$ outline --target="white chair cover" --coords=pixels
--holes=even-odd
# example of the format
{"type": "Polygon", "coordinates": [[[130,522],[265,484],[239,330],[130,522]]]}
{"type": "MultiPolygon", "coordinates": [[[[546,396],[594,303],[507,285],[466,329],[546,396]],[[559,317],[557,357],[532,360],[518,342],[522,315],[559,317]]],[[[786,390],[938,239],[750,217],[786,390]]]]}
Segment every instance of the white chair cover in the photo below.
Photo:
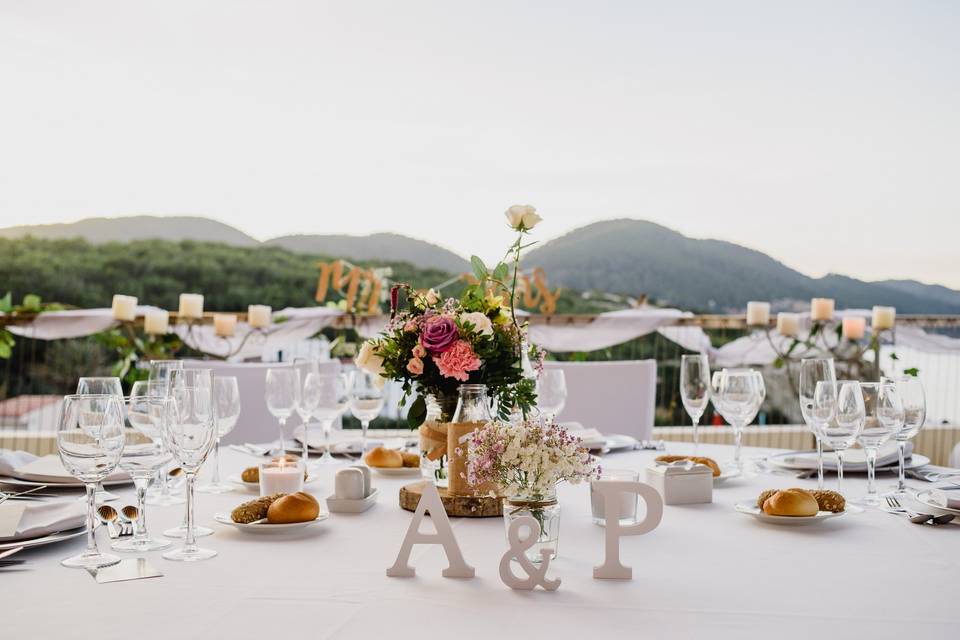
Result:
{"type": "Polygon", "coordinates": [[[567,388],[567,401],[557,420],[566,422],[578,422],[587,428],[594,428],[605,434],[626,434],[642,440],[651,438],[654,421],[656,398],[656,360],[601,362],[560,362],[550,361],[543,363],[546,369],[563,369],[567,388]]]}

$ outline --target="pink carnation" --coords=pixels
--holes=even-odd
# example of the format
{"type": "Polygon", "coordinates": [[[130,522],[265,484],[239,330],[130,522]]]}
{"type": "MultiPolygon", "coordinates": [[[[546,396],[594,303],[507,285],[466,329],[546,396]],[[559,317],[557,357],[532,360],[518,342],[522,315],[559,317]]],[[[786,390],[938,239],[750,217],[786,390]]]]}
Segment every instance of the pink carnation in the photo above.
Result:
{"type": "Polygon", "coordinates": [[[406,368],[409,372],[414,375],[419,375],[423,373],[423,362],[420,358],[414,357],[407,362],[406,368]]]}
{"type": "Polygon", "coordinates": [[[465,383],[469,378],[468,372],[479,370],[481,361],[473,350],[469,342],[462,340],[458,340],[445,351],[438,356],[434,356],[434,360],[442,376],[453,378],[465,383]]]}
{"type": "Polygon", "coordinates": [[[413,356],[417,358],[422,358],[426,356],[426,349],[422,345],[418,343],[413,347],[412,352],[413,356]]]}
{"type": "Polygon", "coordinates": [[[415,320],[408,320],[404,326],[404,331],[411,333],[417,331],[417,324],[415,320]]]}

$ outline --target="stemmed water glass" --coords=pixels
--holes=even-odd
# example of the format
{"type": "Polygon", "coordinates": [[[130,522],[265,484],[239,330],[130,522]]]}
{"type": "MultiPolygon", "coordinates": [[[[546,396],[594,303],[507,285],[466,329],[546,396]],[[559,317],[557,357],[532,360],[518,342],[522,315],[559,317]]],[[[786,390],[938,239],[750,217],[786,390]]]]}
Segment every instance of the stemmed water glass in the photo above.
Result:
{"type": "Polygon", "coordinates": [[[835,384],[836,378],[834,362],[833,358],[806,358],[801,361],[798,391],[801,413],[806,424],[815,437],[817,450],[818,468],[818,488],[822,490],[824,486],[823,445],[816,422],[816,415],[814,411],[814,396],[818,382],[829,382],[835,384]]]}
{"type": "Polygon", "coordinates": [[[281,455],[285,454],[284,429],[287,420],[293,415],[301,401],[301,391],[300,370],[294,367],[269,368],[266,373],[265,399],[268,410],[279,422],[280,443],[279,448],[281,455]]]}
{"type": "MultiPolygon", "coordinates": [[[[168,394],[170,379],[174,370],[183,370],[183,360],[150,360],[148,378],[146,389],[153,395],[165,396],[168,394]]],[[[178,495],[173,495],[170,490],[170,477],[162,467],[158,472],[158,477],[159,490],[148,491],[147,503],[162,506],[185,503],[185,499],[178,495]]],[[[135,381],[134,389],[141,383],[135,381]]]]}
{"type": "Polygon", "coordinates": [[[742,471],[743,465],[741,457],[742,437],[744,429],[757,415],[765,394],[763,379],[758,373],[750,369],[724,369],[720,377],[719,408],[721,415],[733,426],[735,439],[734,467],[742,471]]]}
{"type": "Polygon", "coordinates": [[[188,386],[186,382],[202,382],[202,376],[190,377],[171,383],[172,417],[165,431],[168,445],[186,474],[186,529],[183,547],[162,554],[164,558],[179,561],[196,561],[214,557],[218,552],[197,546],[194,529],[195,517],[195,499],[194,486],[197,473],[211,450],[217,437],[217,429],[213,405],[213,391],[210,385],[188,386]]]}
{"type": "MultiPolygon", "coordinates": [[[[316,417],[320,420],[323,429],[325,450],[318,463],[326,465],[339,463],[332,455],[331,451],[330,436],[334,421],[346,411],[350,400],[349,387],[349,381],[346,374],[316,374],[312,373],[307,376],[315,376],[318,389],[318,401],[315,412],[316,417]]],[[[303,437],[308,441],[306,430],[303,437]]]]}
{"type": "MultiPolygon", "coordinates": [[[[89,376],[79,378],[76,391],[77,394],[101,394],[114,395],[121,399],[121,406],[124,398],[121,381],[118,377],[101,377],[89,376]]],[[[101,481],[96,488],[96,500],[100,502],[105,502],[117,498],[105,489],[101,481]]]]}
{"type": "Polygon", "coordinates": [[[124,447],[124,413],[121,398],[111,394],[78,394],[65,396],[58,414],[57,433],[57,444],[60,457],[65,469],[73,476],[85,484],[87,507],[86,523],[87,529],[87,546],[83,553],[63,560],[62,564],[67,567],[93,569],[118,563],[120,559],[112,554],[101,554],[97,549],[94,531],[96,523],[96,485],[116,469],[124,447]]]}
{"type": "Polygon", "coordinates": [[[309,422],[315,413],[319,404],[321,388],[319,382],[319,374],[315,372],[310,372],[304,378],[300,401],[297,406],[296,411],[301,420],[303,429],[302,452],[302,459],[305,467],[309,466],[308,452],[309,446],[309,440],[308,436],[309,422]]]}
{"type": "Polygon", "coordinates": [[[925,392],[921,381],[916,376],[905,376],[894,379],[904,411],[904,427],[892,437],[898,443],[899,462],[898,483],[892,495],[903,496],[907,494],[907,489],[905,483],[905,449],[907,441],[915,437],[924,425],[926,414],[925,392]]]}
{"type": "Polygon", "coordinates": [[[135,388],[129,399],[128,416],[132,429],[125,429],[125,444],[119,467],[130,474],[136,488],[138,513],[135,522],[133,539],[115,542],[111,548],[122,551],[152,551],[170,546],[170,541],[149,536],[146,519],[146,492],[150,479],[171,460],[172,456],[165,448],[163,434],[172,416],[172,400],[165,396],[151,395],[135,388]]]}
{"type": "Polygon", "coordinates": [[[863,429],[866,415],[864,399],[859,382],[846,380],[837,382],[821,381],[817,383],[814,398],[814,412],[816,412],[816,424],[822,440],[835,451],[837,458],[837,491],[842,494],[844,452],[854,444],[863,429]]]}
{"type": "Polygon", "coordinates": [[[219,494],[233,491],[233,486],[227,483],[222,483],[220,475],[220,447],[221,439],[232,431],[238,420],[241,409],[241,404],[237,377],[233,376],[214,376],[213,381],[213,398],[215,417],[217,428],[217,438],[214,446],[213,467],[213,476],[209,482],[197,487],[197,492],[219,494]]]}
{"type": "Polygon", "coordinates": [[[694,452],[697,452],[699,445],[699,422],[705,411],[710,398],[711,378],[707,354],[690,354],[681,356],[680,381],[680,393],[682,402],[685,409],[692,421],[693,427],[694,452]]]}
{"type": "Polygon", "coordinates": [[[859,383],[864,402],[864,425],[858,437],[866,456],[868,483],[867,494],[855,502],[868,506],[878,506],[880,502],[875,480],[878,449],[904,427],[904,410],[894,383],[886,381],[878,383],[859,383]]]}
{"type": "Polygon", "coordinates": [[[563,369],[546,369],[541,372],[536,384],[537,404],[539,409],[547,420],[555,420],[564,407],[567,399],[567,388],[563,369]]]}
{"type": "Polygon", "coordinates": [[[157,441],[161,449],[167,453],[165,460],[154,472],[153,477],[160,476],[159,489],[152,491],[148,490],[146,496],[146,504],[161,506],[166,506],[185,503],[185,498],[171,494],[167,474],[164,470],[172,459],[163,437],[160,420],[159,401],[166,397],[167,383],[144,381],[137,381],[132,384],[129,400],[127,417],[130,423],[136,430],[146,434],[157,441]]]}
{"type": "Polygon", "coordinates": [[[384,405],[383,380],[380,376],[358,369],[351,373],[350,394],[350,411],[361,422],[362,430],[362,439],[361,449],[364,454],[367,448],[367,434],[369,423],[379,415],[384,405]]]}

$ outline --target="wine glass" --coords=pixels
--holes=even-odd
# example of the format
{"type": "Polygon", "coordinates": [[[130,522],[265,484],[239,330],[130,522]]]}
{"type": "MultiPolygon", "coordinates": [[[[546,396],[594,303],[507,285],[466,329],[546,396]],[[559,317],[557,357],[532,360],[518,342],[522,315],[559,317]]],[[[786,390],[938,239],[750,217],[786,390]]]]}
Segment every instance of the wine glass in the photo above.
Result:
{"type": "Polygon", "coordinates": [[[708,358],[706,354],[681,355],[680,384],[680,393],[682,402],[685,409],[692,421],[693,427],[694,452],[697,452],[699,445],[699,422],[705,411],[710,398],[711,380],[708,358]]]}
{"type": "MultiPolygon", "coordinates": [[[[150,360],[149,365],[148,381],[150,392],[161,395],[167,395],[172,372],[183,369],[183,360],[150,360]]],[[[170,478],[165,469],[159,469],[156,484],[160,485],[158,490],[148,491],[148,504],[157,504],[162,506],[182,503],[186,500],[180,496],[172,495],[170,489],[170,478]]]]}
{"type": "MultiPolygon", "coordinates": [[[[78,394],[102,394],[113,395],[121,398],[121,408],[123,400],[123,393],[121,381],[118,377],[80,377],[78,381],[76,392],[78,394]]],[[[116,499],[116,496],[107,491],[102,484],[102,482],[98,482],[96,489],[96,500],[99,502],[105,502],[116,499]]]]}
{"type": "Polygon", "coordinates": [[[137,552],[162,549],[171,545],[170,541],[149,536],[146,520],[146,491],[151,478],[173,458],[163,443],[163,431],[167,428],[172,412],[172,400],[165,396],[151,395],[142,387],[133,390],[129,399],[128,415],[132,428],[125,430],[125,444],[119,464],[120,468],[128,472],[134,482],[136,490],[138,515],[135,522],[133,539],[115,542],[111,547],[116,550],[137,552]]]}
{"type": "Polygon", "coordinates": [[[904,410],[904,427],[892,437],[898,443],[899,461],[898,483],[893,494],[897,496],[905,496],[907,492],[905,481],[905,449],[907,441],[916,436],[925,423],[926,409],[925,394],[922,382],[916,376],[904,376],[894,379],[904,410]]]}
{"type": "Polygon", "coordinates": [[[863,429],[866,415],[863,394],[857,381],[846,380],[835,383],[827,381],[819,381],[816,386],[814,400],[814,409],[818,417],[816,422],[822,440],[835,451],[837,457],[838,493],[842,493],[844,452],[854,444],[863,429]],[[832,418],[824,419],[825,415],[832,418]]]}
{"type": "Polygon", "coordinates": [[[860,443],[866,455],[868,483],[867,494],[855,501],[861,505],[876,506],[881,502],[876,487],[876,462],[879,448],[904,427],[904,410],[894,383],[889,381],[877,383],[859,383],[864,402],[864,425],[858,437],[860,443]]]}
{"type": "Polygon", "coordinates": [[[315,375],[319,389],[317,406],[314,414],[323,426],[325,451],[317,464],[329,465],[330,464],[340,464],[332,455],[331,451],[330,436],[334,421],[344,413],[348,407],[350,398],[348,376],[343,373],[336,374],[309,374],[315,375]]]}
{"type": "Polygon", "coordinates": [[[830,358],[804,358],[801,362],[799,378],[799,387],[798,391],[801,413],[806,424],[815,437],[816,443],[818,463],[818,488],[822,490],[824,486],[823,445],[815,421],[815,417],[813,409],[814,397],[817,383],[823,381],[836,383],[834,360],[830,358]]]}
{"type": "Polygon", "coordinates": [[[94,531],[96,523],[96,485],[116,469],[124,447],[124,421],[122,399],[113,394],[76,394],[65,396],[58,414],[57,431],[57,444],[60,458],[66,471],[85,484],[87,508],[87,546],[83,553],[64,560],[60,563],[67,567],[93,569],[117,564],[121,560],[112,554],[101,554],[97,549],[94,531]]]}
{"type": "Polygon", "coordinates": [[[303,381],[303,388],[301,394],[301,399],[297,406],[296,411],[302,422],[303,430],[302,453],[302,459],[305,467],[309,467],[308,453],[309,445],[308,431],[309,427],[309,421],[316,411],[320,401],[321,388],[319,382],[319,374],[315,372],[311,372],[306,375],[303,381]]]}
{"type": "Polygon", "coordinates": [[[560,369],[545,369],[541,373],[536,385],[537,403],[539,409],[549,421],[554,421],[564,407],[567,399],[567,390],[564,372],[560,369]]]}
{"type": "MultiPolygon", "coordinates": [[[[186,530],[183,547],[162,554],[164,558],[179,561],[195,561],[208,559],[217,555],[217,551],[201,548],[197,545],[194,531],[195,511],[195,497],[194,488],[196,475],[212,448],[217,436],[217,428],[213,403],[213,391],[211,386],[189,386],[178,381],[171,388],[172,409],[171,418],[165,431],[168,445],[186,474],[186,530]]],[[[195,381],[203,381],[203,376],[190,376],[195,381]]]]}
{"type": "Polygon", "coordinates": [[[351,373],[350,394],[350,409],[352,414],[361,421],[362,431],[362,440],[361,449],[364,454],[367,448],[367,434],[369,423],[379,415],[384,405],[383,379],[377,375],[358,369],[351,373]]]}
{"type": "Polygon", "coordinates": [[[230,484],[222,482],[220,476],[220,446],[221,438],[230,433],[235,426],[240,415],[241,405],[238,383],[236,376],[214,376],[213,381],[213,398],[216,424],[217,428],[217,438],[214,446],[213,475],[211,481],[197,487],[198,492],[218,494],[231,492],[234,488],[230,484]]]}
{"type": "MultiPolygon", "coordinates": [[[[135,381],[131,388],[128,407],[128,420],[134,428],[143,433],[148,433],[151,438],[155,436],[161,448],[169,453],[161,431],[162,425],[156,416],[147,409],[159,414],[157,401],[166,398],[167,382],[135,381]]],[[[154,480],[159,474],[159,488],[147,491],[146,504],[151,505],[166,506],[185,503],[185,498],[171,493],[167,474],[164,469],[172,459],[172,455],[168,455],[166,461],[154,472],[154,480]]]]}
{"type": "Polygon", "coordinates": [[[281,455],[285,454],[284,429],[287,420],[293,415],[301,401],[301,386],[299,369],[292,367],[285,368],[269,368],[266,373],[265,400],[269,411],[279,422],[280,442],[279,449],[281,455]]]}
{"type": "Polygon", "coordinates": [[[169,384],[173,371],[183,369],[183,361],[179,360],[150,360],[149,367],[148,381],[165,385],[169,384]]]}
{"type": "Polygon", "coordinates": [[[723,369],[720,381],[720,413],[734,428],[735,442],[734,466],[741,471],[743,467],[741,456],[742,437],[745,427],[756,417],[765,394],[762,376],[750,369],[723,369]]]}

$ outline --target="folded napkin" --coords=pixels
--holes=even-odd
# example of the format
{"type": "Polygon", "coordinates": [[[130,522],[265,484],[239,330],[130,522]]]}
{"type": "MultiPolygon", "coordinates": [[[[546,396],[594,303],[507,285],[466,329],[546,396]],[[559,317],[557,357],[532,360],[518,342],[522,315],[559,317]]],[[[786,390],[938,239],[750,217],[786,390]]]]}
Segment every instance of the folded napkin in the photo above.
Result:
{"type": "Polygon", "coordinates": [[[85,520],[85,509],[86,503],[72,498],[53,502],[38,502],[18,503],[18,501],[8,500],[0,506],[4,507],[17,503],[21,505],[26,504],[15,535],[6,537],[0,537],[0,542],[5,542],[30,539],[82,526],[85,520]]]}
{"type": "Polygon", "coordinates": [[[933,490],[932,494],[933,502],[937,505],[943,506],[950,509],[960,510],[960,496],[960,492],[952,491],[933,490]]]}
{"type": "Polygon", "coordinates": [[[38,460],[38,456],[24,451],[20,451],[5,449],[0,449],[0,476],[4,476],[13,477],[14,470],[25,464],[38,460]]]}
{"type": "MultiPolygon", "coordinates": [[[[74,484],[80,482],[63,467],[58,455],[50,455],[39,457],[29,453],[21,451],[1,450],[0,455],[0,475],[35,482],[59,484],[68,483],[74,484]]],[[[104,480],[108,482],[127,480],[128,474],[118,469],[104,480]]]]}
{"type": "Polygon", "coordinates": [[[601,448],[606,444],[607,438],[600,432],[596,429],[590,428],[584,428],[582,424],[574,422],[561,423],[560,425],[567,429],[569,435],[579,438],[583,446],[590,448],[601,448]]]}
{"type": "MultiPolygon", "coordinates": [[[[773,459],[788,465],[792,468],[813,470],[817,468],[817,457],[816,452],[803,451],[773,459]]],[[[844,452],[844,470],[852,472],[861,471],[866,471],[866,452],[862,449],[850,449],[844,452]]],[[[898,443],[890,442],[881,447],[877,457],[877,468],[894,466],[899,462],[898,443]]],[[[825,451],[824,462],[824,468],[834,470],[838,467],[835,456],[825,451]]],[[[905,456],[909,458],[912,454],[912,442],[907,442],[905,449],[905,456]]]]}

